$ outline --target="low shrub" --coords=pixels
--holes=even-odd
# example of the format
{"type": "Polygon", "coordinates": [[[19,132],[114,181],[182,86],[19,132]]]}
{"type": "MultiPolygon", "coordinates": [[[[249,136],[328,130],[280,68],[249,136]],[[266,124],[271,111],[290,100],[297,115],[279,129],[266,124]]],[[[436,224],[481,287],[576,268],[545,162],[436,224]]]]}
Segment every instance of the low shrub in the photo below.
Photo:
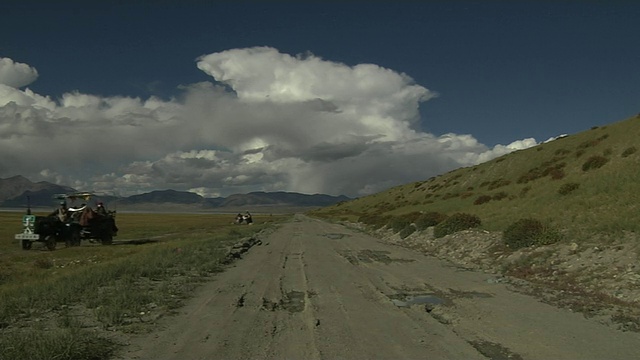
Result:
{"type": "Polygon", "coordinates": [[[544,229],[544,228],[541,222],[535,219],[528,218],[526,219],[521,219],[509,225],[503,233],[503,240],[505,245],[513,249],[517,249],[530,246],[535,244],[538,237],[540,237],[544,229]]]}
{"type": "Polygon", "coordinates": [[[434,227],[434,237],[438,238],[460,231],[480,226],[481,225],[481,221],[479,217],[475,215],[463,213],[455,213],[434,227]]]}
{"type": "Polygon", "coordinates": [[[432,226],[436,226],[447,218],[446,214],[435,212],[428,212],[421,215],[415,222],[416,228],[421,231],[426,229],[432,226]]]}
{"type": "Polygon", "coordinates": [[[466,191],[468,192],[464,192],[460,194],[460,199],[465,199],[470,197],[474,195],[474,193],[470,191],[466,191]]]}
{"type": "Polygon", "coordinates": [[[495,193],[492,197],[492,199],[498,201],[508,197],[509,196],[507,192],[501,191],[502,192],[495,193]]]}
{"type": "Polygon", "coordinates": [[[525,183],[539,179],[551,174],[556,173],[561,170],[566,166],[566,162],[559,162],[564,158],[560,157],[555,157],[550,160],[545,162],[538,166],[530,169],[525,173],[518,178],[517,183],[525,183]]]}
{"type": "Polygon", "coordinates": [[[452,198],[458,197],[461,194],[457,193],[451,193],[447,192],[442,196],[442,200],[446,200],[452,198]]]}
{"type": "Polygon", "coordinates": [[[539,220],[531,218],[525,218],[517,221],[508,226],[506,230],[503,233],[503,240],[506,246],[512,249],[518,249],[535,245],[545,245],[554,243],[560,240],[561,236],[557,231],[546,227],[539,220]]]}
{"type": "Polygon", "coordinates": [[[400,238],[404,239],[416,231],[416,227],[414,225],[410,224],[398,232],[400,233],[399,234],[400,238]]]}
{"type": "Polygon", "coordinates": [[[399,232],[411,224],[411,222],[407,217],[401,216],[397,216],[399,217],[395,217],[391,218],[387,225],[394,233],[398,233],[399,232]]]}
{"type": "Polygon", "coordinates": [[[597,146],[599,144],[600,140],[598,139],[593,139],[585,141],[578,145],[578,149],[585,149],[591,147],[597,146]]]}
{"type": "Polygon", "coordinates": [[[384,216],[376,214],[365,214],[367,215],[363,215],[358,218],[358,222],[360,222],[370,226],[376,229],[380,228],[384,226],[388,223],[389,219],[387,216],[384,216]]]}
{"type": "Polygon", "coordinates": [[[492,197],[488,195],[481,195],[475,199],[474,204],[475,205],[480,205],[488,202],[492,200],[492,197]]]}
{"type": "Polygon", "coordinates": [[[637,151],[637,147],[636,149],[635,145],[624,150],[621,155],[622,157],[626,157],[633,154],[637,151]]]}
{"type": "Polygon", "coordinates": [[[549,172],[551,179],[555,180],[559,180],[565,177],[565,173],[563,169],[554,169],[549,172]]]}
{"type": "Polygon", "coordinates": [[[588,170],[600,168],[608,162],[608,158],[601,156],[597,155],[593,155],[595,156],[592,156],[583,164],[582,169],[584,171],[588,171],[588,170]]]}
{"type": "Polygon", "coordinates": [[[561,195],[566,195],[572,192],[577,189],[578,189],[580,184],[571,182],[572,183],[568,183],[564,184],[558,189],[558,193],[561,195]]]}
{"type": "Polygon", "coordinates": [[[409,220],[410,223],[414,223],[421,215],[422,217],[422,213],[416,211],[402,216],[405,217],[409,220]]]}
{"type": "Polygon", "coordinates": [[[551,175],[555,172],[560,171],[565,167],[566,167],[566,163],[564,162],[559,162],[561,163],[551,164],[544,169],[541,174],[543,176],[551,175]]]}
{"type": "Polygon", "coordinates": [[[493,190],[511,184],[511,182],[512,181],[501,178],[496,180],[495,180],[489,184],[488,190],[493,190]]]}

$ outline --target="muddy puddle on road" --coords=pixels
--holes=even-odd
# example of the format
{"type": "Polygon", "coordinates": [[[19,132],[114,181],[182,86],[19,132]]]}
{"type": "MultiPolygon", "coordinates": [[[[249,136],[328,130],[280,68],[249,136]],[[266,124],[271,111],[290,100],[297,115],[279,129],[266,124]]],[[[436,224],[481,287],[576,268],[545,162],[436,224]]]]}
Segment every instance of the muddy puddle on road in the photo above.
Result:
{"type": "Polygon", "coordinates": [[[264,298],[263,299],[262,309],[270,311],[284,310],[291,313],[302,312],[305,308],[306,297],[304,292],[298,291],[291,291],[284,293],[282,298],[278,301],[274,301],[264,298]]]}
{"type": "Polygon", "coordinates": [[[445,300],[432,294],[425,294],[423,295],[399,296],[390,296],[392,303],[398,307],[410,307],[413,305],[440,305],[445,303],[445,300]]]}
{"type": "Polygon", "coordinates": [[[388,264],[395,262],[402,263],[407,262],[411,262],[416,261],[412,259],[394,258],[389,257],[390,251],[374,250],[365,249],[360,251],[350,250],[346,250],[338,253],[353,265],[357,265],[361,263],[372,263],[377,262],[381,263],[388,264]]]}
{"type": "Polygon", "coordinates": [[[422,289],[420,289],[427,292],[418,292],[421,290],[415,289],[416,290],[410,292],[404,291],[386,296],[398,307],[410,307],[413,305],[425,305],[425,310],[429,312],[438,305],[448,306],[450,307],[454,305],[452,300],[460,298],[489,298],[494,296],[488,293],[473,291],[463,291],[451,289],[445,292],[422,289]]]}
{"type": "Polygon", "coordinates": [[[349,234],[337,233],[325,233],[327,234],[322,234],[322,236],[327,237],[327,238],[337,240],[342,239],[346,237],[350,237],[350,235],[349,234]]]}
{"type": "MultiPolygon", "coordinates": [[[[392,303],[399,308],[409,308],[415,305],[423,306],[425,311],[431,315],[434,319],[444,325],[450,325],[452,318],[450,312],[453,305],[451,298],[483,298],[492,297],[491,294],[476,292],[465,292],[450,289],[449,298],[444,298],[432,293],[413,294],[401,293],[388,296],[392,303]]],[[[484,356],[491,360],[523,360],[522,356],[512,351],[508,348],[498,343],[475,338],[477,339],[464,339],[473,347],[484,356]]]]}

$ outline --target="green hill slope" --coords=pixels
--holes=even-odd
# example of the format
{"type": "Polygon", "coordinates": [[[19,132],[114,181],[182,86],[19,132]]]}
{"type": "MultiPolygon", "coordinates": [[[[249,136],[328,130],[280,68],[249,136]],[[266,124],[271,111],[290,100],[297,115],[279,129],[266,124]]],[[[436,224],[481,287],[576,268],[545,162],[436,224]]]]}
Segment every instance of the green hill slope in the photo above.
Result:
{"type": "Polygon", "coordinates": [[[436,212],[449,215],[460,212],[476,215],[482,220],[481,228],[492,231],[503,231],[511,224],[522,218],[535,218],[556,229],[569,239],[591,238],[600,234],[615,235],[628,231],[640,233],[640,115],[629,119],[544,143],[529,149],[518,151],[472,167],[461,168],[427,180],[395,187],[386,191],[315,211],[313,215],[328,218],[354,221],[374,216],[388,216],[385,221],[389,222],[392,218],[414,213],[436,212]]]}

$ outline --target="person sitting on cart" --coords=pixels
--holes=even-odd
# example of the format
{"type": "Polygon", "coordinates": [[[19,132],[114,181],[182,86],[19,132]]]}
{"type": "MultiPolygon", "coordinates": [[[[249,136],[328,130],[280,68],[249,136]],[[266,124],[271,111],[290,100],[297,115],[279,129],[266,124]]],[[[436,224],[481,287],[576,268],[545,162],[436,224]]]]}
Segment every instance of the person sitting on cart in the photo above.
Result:
{"type": "Polygon", "coordinates": [[[55,217],[58,219],[62,222],[66,222],[68,217],[68,211],[66,201],[61,201],[59,207],[48,216],[55,217]]]}
{"type": "Polygon", "coordinates": [[[98,202],[96,210],[96,213],[101,216],[107,216],[107,211],[105,208],[103,203],[102,202],[98,202]]]}
{"type": "Polygon", "coordinates": [[[82,226],[89,226],[92,219],[93,220],[96,216],[96,212],[89,206],[85,206],[82,211],[81,216],[80,214],[79,224],[82,226]]]}
{"type": "Polygon", "coordinates": [[[252,217],[248,210],[245,215],[243,217],[244,221],[249,225],[251,225],[253,221],[252,218],[252,217]]]}

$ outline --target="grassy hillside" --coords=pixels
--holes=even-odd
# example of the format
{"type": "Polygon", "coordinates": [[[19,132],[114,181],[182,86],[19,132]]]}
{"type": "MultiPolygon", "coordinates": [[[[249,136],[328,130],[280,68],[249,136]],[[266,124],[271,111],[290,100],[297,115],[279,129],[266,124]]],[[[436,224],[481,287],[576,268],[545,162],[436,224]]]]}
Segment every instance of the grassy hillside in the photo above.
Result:
{"type": "Polygon", "coordinates": [[[603,234],[614,236],[620,235],[627,231],[640,232],[640,115],[623,121],[604,126],[596,126],[586,131],[503,156],[476,166],[458,169],[424,181],[399,186],[386,191],[315,211],[313,215],[329,218],[354,221],[373,216],[386,216],[387,222],[396,217],[418,212],[436,212],[448,215],[460,212],[476,215],[482,220],[481,228],[492,231],[502,231],[519,219],[534,218],[559,231],[568,239],[584,239],[603,234]]]}

